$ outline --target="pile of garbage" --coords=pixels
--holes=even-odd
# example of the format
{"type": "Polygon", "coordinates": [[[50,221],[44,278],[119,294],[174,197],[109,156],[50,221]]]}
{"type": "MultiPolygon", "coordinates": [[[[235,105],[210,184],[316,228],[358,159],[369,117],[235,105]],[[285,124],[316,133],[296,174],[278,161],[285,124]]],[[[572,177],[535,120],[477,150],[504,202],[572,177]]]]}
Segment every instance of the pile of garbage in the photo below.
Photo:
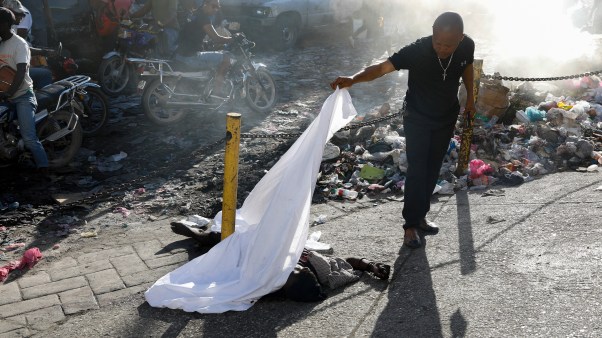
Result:
{"type": "MultiPolygon", "coordinates": [[[[452,138],[440,172],[440,179],[433,193],[452,194],[459,190],[474,190],[485,189],[495,184],[511,186],[518,185],[549,173],[566,170],[597,172],[602,165],[602,80],[593,76],[576,81],[568,81],[559,86],[526,82],[511,90],[497,80],[486,80],[481,83],[472,141],[469,168],[461,175],[456,175],[463,122],[459,120],[454,138],[452,138]],[[563,90],[567,96],[559,95],[563,90]]],[[[403,193],[407,166],[406,145],[401,117],[379,123],[336,133],[325,148],[315,196],[321,196],[332,199],[359,199],[365,194],[403,193]]],[[[383,106],[357,118],[352,123],[366,122],[388,115],[391,109],[387,103],[383,106]]],[[[464,94],[460,92],[460,103],[464,94]]]]}

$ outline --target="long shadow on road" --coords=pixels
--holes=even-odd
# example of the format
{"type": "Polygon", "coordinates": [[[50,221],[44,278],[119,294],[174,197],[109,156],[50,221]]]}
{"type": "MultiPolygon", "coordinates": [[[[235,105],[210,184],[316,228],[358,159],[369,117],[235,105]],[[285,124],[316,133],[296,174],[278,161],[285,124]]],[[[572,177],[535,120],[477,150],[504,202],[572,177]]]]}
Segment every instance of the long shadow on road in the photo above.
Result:
{"type": "MultiPolygon", "coordinates": [[[[443,336],[438,308],[431,275],[431,271],[451,264],[460,264],[461,275],[466,275],[476,271],[476,255],[496,239],[504,235],[536,213],[577,192],[600,184],[600,180],[586,185],[577,187],[559,195],[535,209],[484,241],[479,245],[475,247],[472,231],[468,193],[460,192],[456,195],[458,216],[458,236],[460,251],[460,258],[430,267],[425,251],[425,247],[412,251],[402,248],[395,264],[395,272],[392,279],[387,296],[387,305],[382,311],[374,327],[372,337],[439,337],[443,336]]],[[[450,331],[455,338],[465,336],[468,322],[459,308],[450,316],[450,331]]]]}
{"type": "MultiPolygon", "coordinates": [[[[526,215],[519,218],[511,224],[497,232],[477,246],[472,248],[472,259],[487,246],[516,227],[517,225],[521,224],[534,215],[538,213],[542,210],[550,207],[565,198],[579,191],[599,185],[602,181],[599,180],[583,186],[579,186],[560,195],[554,197],[547,202],[543,202],[540,206],[534,209],[526,215]]],[[[462,262],[464,258],[462,255],[459,259],[452,260],[438,264],[432,267],[433,270],[456,263],[466,264],[462,262]]],[[[463,248],[467,245],[463,244],[461,238],[460,247],[463,248]]],[[[458,199],[458,203],[460,203],[461,195],[458,199]]],[[[467,199],[464,203],[468,204],[467,199]]],[[[458,210],[462,210],[461,209],[458,205],[458,210]]],[[[466,233],[461,235],[465,237],[466,233]]]]}
{"type": "Polygon", "coordinates": [[[460,191],[456,194],[457,204],[458,226],[458,236],[460,252],[460,264],[461,274],[464,275],[470,274],[476,270],[475,250],[474,245],[473,232],[471,218],[470,205],[467,191],[460,191]]]}
{"type": "Polygon", "coordinates": [[[181,310],[162,309],[154,308],[145,302],[138,307],[138,320],[131,326],[127,328],[127,332],[135,332],[139,336],[157,336],[157,321],[166,324],[167,328],[163,325],[159,330],[161,337],[193,336],[220,337],[276,337],[280,331],[306,319],[307,315],[312,312],[317,303],[300,303],[284,301],[278,298],[272,299],[261,299],[260,302],[248,310],[241,312],[228,312],[220,314],[210,314],[188,313],[181,310]]]}
{"type": "Polygon", "coordinates": [[[411,251],[403,246],[394,265],[394,272],[388,290],[386,307],[382,310],[372,333],[372,337],[442,337],[442,331],[435,293],[432,284],[432,279],[428,260],[425,249],[425,244],[421,248],[411,251]]]}

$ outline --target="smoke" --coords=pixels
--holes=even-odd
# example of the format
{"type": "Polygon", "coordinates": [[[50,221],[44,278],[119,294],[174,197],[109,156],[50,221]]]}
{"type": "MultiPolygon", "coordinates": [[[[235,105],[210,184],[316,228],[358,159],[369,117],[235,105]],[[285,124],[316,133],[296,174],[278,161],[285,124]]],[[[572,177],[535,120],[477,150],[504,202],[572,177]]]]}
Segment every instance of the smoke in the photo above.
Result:
{"type": "Polygon", "coordinates": [[[484,59],[485,73],[499,72],[503,75],[523,77],[546,77],[568,75],[575,72],[580,73],[602,69],[600,60],[594,57],[600,49],[600,40],[582,29],[591,24],[590,19],[592,0],[497,0],[493,1],[461,0],[424,0],[420,1],[398,0],[382,0],[382,12],[389,27],[394,26],[401,34],[404,44],[426,35],[432,34],[431,26],[436,17],[443,12],[452,11],[460,13],[464,17],[465,33],[475,39],[476,45],[475,57],[484,59]]]}

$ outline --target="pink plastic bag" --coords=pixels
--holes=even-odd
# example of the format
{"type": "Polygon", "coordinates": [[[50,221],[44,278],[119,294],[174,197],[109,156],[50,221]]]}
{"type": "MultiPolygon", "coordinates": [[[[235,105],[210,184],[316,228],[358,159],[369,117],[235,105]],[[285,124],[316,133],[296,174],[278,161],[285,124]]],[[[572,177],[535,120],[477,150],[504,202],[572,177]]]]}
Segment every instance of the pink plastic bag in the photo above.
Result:
{"type": "Polygon", "coordinates": [[[130,215],[130,210],[129,210],[124,207],[118,207],[113,210],[113,213],[121,213],[125,219],[127,217],[130,215]]]}
{"type": "Polygon", "coordinates": [[[41,260],[43,256],[38,247],[27,249],[20,261],[13,261],[2,267],[0,267],[0,283],[7,279],[10,272],[14,270],[21,269],[25,267],[30,269],[41,260]]]}
{"type": "Polygon", "coordinates": [[[473,179],[479,178],[479,177],[493,173],[493,168],[489,165],[478,159],[474,159],[469,163],[470,173],[470,178],[473,179]]]}

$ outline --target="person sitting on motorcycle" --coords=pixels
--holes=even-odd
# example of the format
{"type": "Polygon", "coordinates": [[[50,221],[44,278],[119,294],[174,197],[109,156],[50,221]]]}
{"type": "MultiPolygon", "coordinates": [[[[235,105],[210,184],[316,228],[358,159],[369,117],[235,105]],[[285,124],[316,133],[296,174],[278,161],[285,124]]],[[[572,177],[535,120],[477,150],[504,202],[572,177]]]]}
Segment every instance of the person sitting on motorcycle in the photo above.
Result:
{"type": "Polygon", "coordinates": [[[12,83],[6,91],[0,93],[0,101],[8,101],[15,106],[21,135],[27,148],[31,151],[36,165],[42,173],[46,172],[48,165],[48,159],[44,149],[36,134],[35,115],[37,104],[36,98],[34,94],[32,81],[27,71],[30,61],[30,53],[28,44],[24,39],[12,32],[11,28],[16,19],[13,13],[8,8],[0,7],[0,63],[17,70],[12,83]]]}
{"type": "MultiPolygon", "coordinates": [[[[21,4],[19,0],[3,0],[3,7],[7,8],[12,11],[15,17],[16,21],[12,28],[20,37],[27,41],[32,25],[32,17],[28,10],[21,4]]],[[[51,71],[46,68],[38,66],[37,67],[32,65],[29,69],[29,74],[33,82],[34,89],[42,88],[52,83],[53,76],[51,71]]],[[[53,53],[49,50],[31,47],[30,48],[30,52],[32,56],[49,56],[53,53]]]]}
{"type": "Polygon", "coordinates": [[[228,94],[223,91],[224,78],[230,67],[230,58],[226,51],[203,51],[203,41],[206,34],[214,43],[226,44],[232,41],[233,37],[226,37],[218,34],[213,24],[212,20],[220,8],[220,4],[219,0],[205,0],[202,6],[196,10],[194,19],[193,19],[185,25],[181,33],[180,43],[176,52],[175,60],[184,64],[190,68],[197,70],[212,69],[217,68],[214,86],[212,96],[219,98],[223,98],[228,94]]]}
{"type": "Polygon", "coordinates": [[[150,12],[151,12],[156,24],[161,28],[165,34],[167,42],[167,54],[172,54],[176,48],[180,29],[177,18],[177,14],[178,0],[148,0],[142,8],[130,16],[130,18],[141,18],[150,12]]]}

